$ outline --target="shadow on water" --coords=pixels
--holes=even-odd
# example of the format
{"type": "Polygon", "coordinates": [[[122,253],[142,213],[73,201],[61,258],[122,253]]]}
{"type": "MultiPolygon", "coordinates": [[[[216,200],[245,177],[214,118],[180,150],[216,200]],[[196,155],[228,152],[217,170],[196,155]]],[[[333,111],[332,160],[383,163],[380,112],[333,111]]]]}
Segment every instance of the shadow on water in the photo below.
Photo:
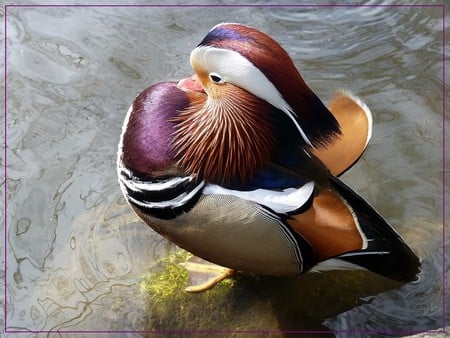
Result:
{"type": "Polygon", "coordinates": [[[148,317],[144,326],[136,329],[145,331],[172,332],[227,332],[228,334],[251,333],[255,334],[260,333],[287,334],[298,333],[334,337],[333,332],[322,324],[326,319],[334,317],[364,303],[369,302],[372,296],[399,287],[403,284],[363,271],[337,271],[321,273],[315,273],[292,277],[272,277],[238,273],[231,278],[220,283],[212,289],[202,293],[194,294],[187,293],[183,289],[186,285],[186,278],[172,275],[176,273],[183,276],[183,269],[175,267],[175,271],[170,272],[172,276],[166,276],[168,267],[163,267],[166,271],[158,271],[148,275],[141,283],[142,297],[146,298],[148,317]],[[162,292],[155,286],[161,278],[174,284],[173,288],[162,292]]]}

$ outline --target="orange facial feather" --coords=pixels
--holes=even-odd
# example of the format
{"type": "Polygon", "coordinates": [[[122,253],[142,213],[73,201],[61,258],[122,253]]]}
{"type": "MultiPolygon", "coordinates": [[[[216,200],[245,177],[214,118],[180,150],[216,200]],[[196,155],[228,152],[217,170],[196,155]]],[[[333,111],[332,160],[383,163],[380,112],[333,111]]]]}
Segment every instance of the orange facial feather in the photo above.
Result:
{"type": "Polygon", "coordinates": [[[181,112],[174,120],[176,124],[173,144],[180,166],[189,173],[198,175],[210,181],[228,182],[235,179],[245,182],[258,170],[262,168],[265,162],[270,158],[271,150],[274,141],[270,118],[270,106],[262,100],[240,88],[230,84],[223,84],[220,89],[222,93],[221,98],[195,102],[188,108],[181,112]]]}

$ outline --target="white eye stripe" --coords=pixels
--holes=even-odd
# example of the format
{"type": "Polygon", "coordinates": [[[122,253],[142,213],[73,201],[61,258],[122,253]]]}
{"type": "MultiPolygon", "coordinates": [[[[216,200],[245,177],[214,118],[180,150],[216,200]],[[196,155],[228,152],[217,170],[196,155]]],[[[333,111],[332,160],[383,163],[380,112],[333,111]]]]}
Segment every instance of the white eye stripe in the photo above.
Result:
{"type": "Polygon", "coordinates": [[[223,81],[232,83],[241,87],[251,92],[255,95],[267,101],[278,108],[284,111],[288,110],[292,110],[273,84],[267,78],[262,72],[243,56],[237,52],[230,50],[207,46],[201,46],[194,49],[191,54],[191,63],[194,69],[198,67],[210,74],[220,74],[223,81]]]}
{"type": "Polygon", "coordinates": [[[195,70],[200,69],[210,74],[220,74],[222,81],[231,83],[248,91],[286,113],[294,123],[305,141],[311,146],[311,142],[297,121],[291,107],[284,99],[281,94],[269,79],[251,62],[236,51],[208,46],[199,46],[192,51],[190,57],[191,65],[195,70]]]}

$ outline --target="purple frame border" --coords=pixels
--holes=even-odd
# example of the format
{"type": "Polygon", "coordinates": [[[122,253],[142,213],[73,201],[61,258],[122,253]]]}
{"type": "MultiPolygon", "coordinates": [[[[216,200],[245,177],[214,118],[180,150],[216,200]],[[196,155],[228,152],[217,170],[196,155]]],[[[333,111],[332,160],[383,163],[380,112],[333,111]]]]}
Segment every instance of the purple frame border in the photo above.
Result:
{"type": "Polygon", "coordinates": [[[445,57],[446,27],[445,20],[446,4],[441,4],[275,4],[147,4],[9,4],[4,4],[4,124],[4,225],[4,310],[4,333],[51,333],[84,334],[132,333],[143,334],[224,334],[231,333],[254,334],[280,334],[284,333],[295,334],[381,334],[411,334],[428,333],[432,334],[447,333],[446,328],[446,262],[445,256],[446,252],[446,115],[445,94],[446,78],[445,57]],[[428,7],[441,8],[442,12],[442,183],[443,187],[442,196],[442,310],[442,329],[425,331],[421,330],[298,330],[271,330],[166,330],[162,331],[152,330],[147,331],[143,330],[125,330],[121,331],[111,330],[52,330],[48,331],[36,330],[8,330],[7,325],[8,306],[7,297],[7,204],[8,197],[7,180],[7,92],[7,13],[9,7],[13,8],[22,7],[52,7],[56,8],[71,7],[101,7],[108,8],[156,7],[168,8],[177,7],[196,8],[203,7],[306,7],[362,7],[413,8],[428,7]]]}

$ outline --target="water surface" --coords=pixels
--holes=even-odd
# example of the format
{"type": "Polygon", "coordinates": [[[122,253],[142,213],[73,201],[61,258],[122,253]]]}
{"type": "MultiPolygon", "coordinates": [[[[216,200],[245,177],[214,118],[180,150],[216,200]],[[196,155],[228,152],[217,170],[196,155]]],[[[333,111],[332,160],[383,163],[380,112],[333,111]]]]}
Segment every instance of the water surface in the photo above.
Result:
{"type": "Polygon", "coordinates": [[[7,329],[30,331],[66,330],[77,331],[123,331],[212,329],[217,330],[315,330],[382,332],[398,331],[404,334],[438,329],[443,326],[442,243],[442,9],[438,7],[379,7],[261,7],[169,8],[165,7],[121,8],[97,7],[9,7],[7,14],[7,171],[8,206],[6,215],[7,275],[7,329]],[[255,26],[272,36],[287,49],[309,85],[326,102],[338,88],[349,89],[366,100],[374,115],[374,132],[369,148],[355,167],[341,178],[365,197],[397,230],[423,260],[423,274],[418,282],[400,285],[369,273],[328,273],[286,279],[241,276],[226,303],[212,300],[208,308],[199,308],[195,296],[190,296],[186,315],[177,307],[169,318],[156,318],[138,284],[156,261],[178,250],[143,224],[125,203],[117,184],[115,168],[116,150],[122,122],[128,107],[138,92],[156,82],[179,79],[190,74],[189,53],[212,26],[223,21],[237,21],[255,26]]]}

